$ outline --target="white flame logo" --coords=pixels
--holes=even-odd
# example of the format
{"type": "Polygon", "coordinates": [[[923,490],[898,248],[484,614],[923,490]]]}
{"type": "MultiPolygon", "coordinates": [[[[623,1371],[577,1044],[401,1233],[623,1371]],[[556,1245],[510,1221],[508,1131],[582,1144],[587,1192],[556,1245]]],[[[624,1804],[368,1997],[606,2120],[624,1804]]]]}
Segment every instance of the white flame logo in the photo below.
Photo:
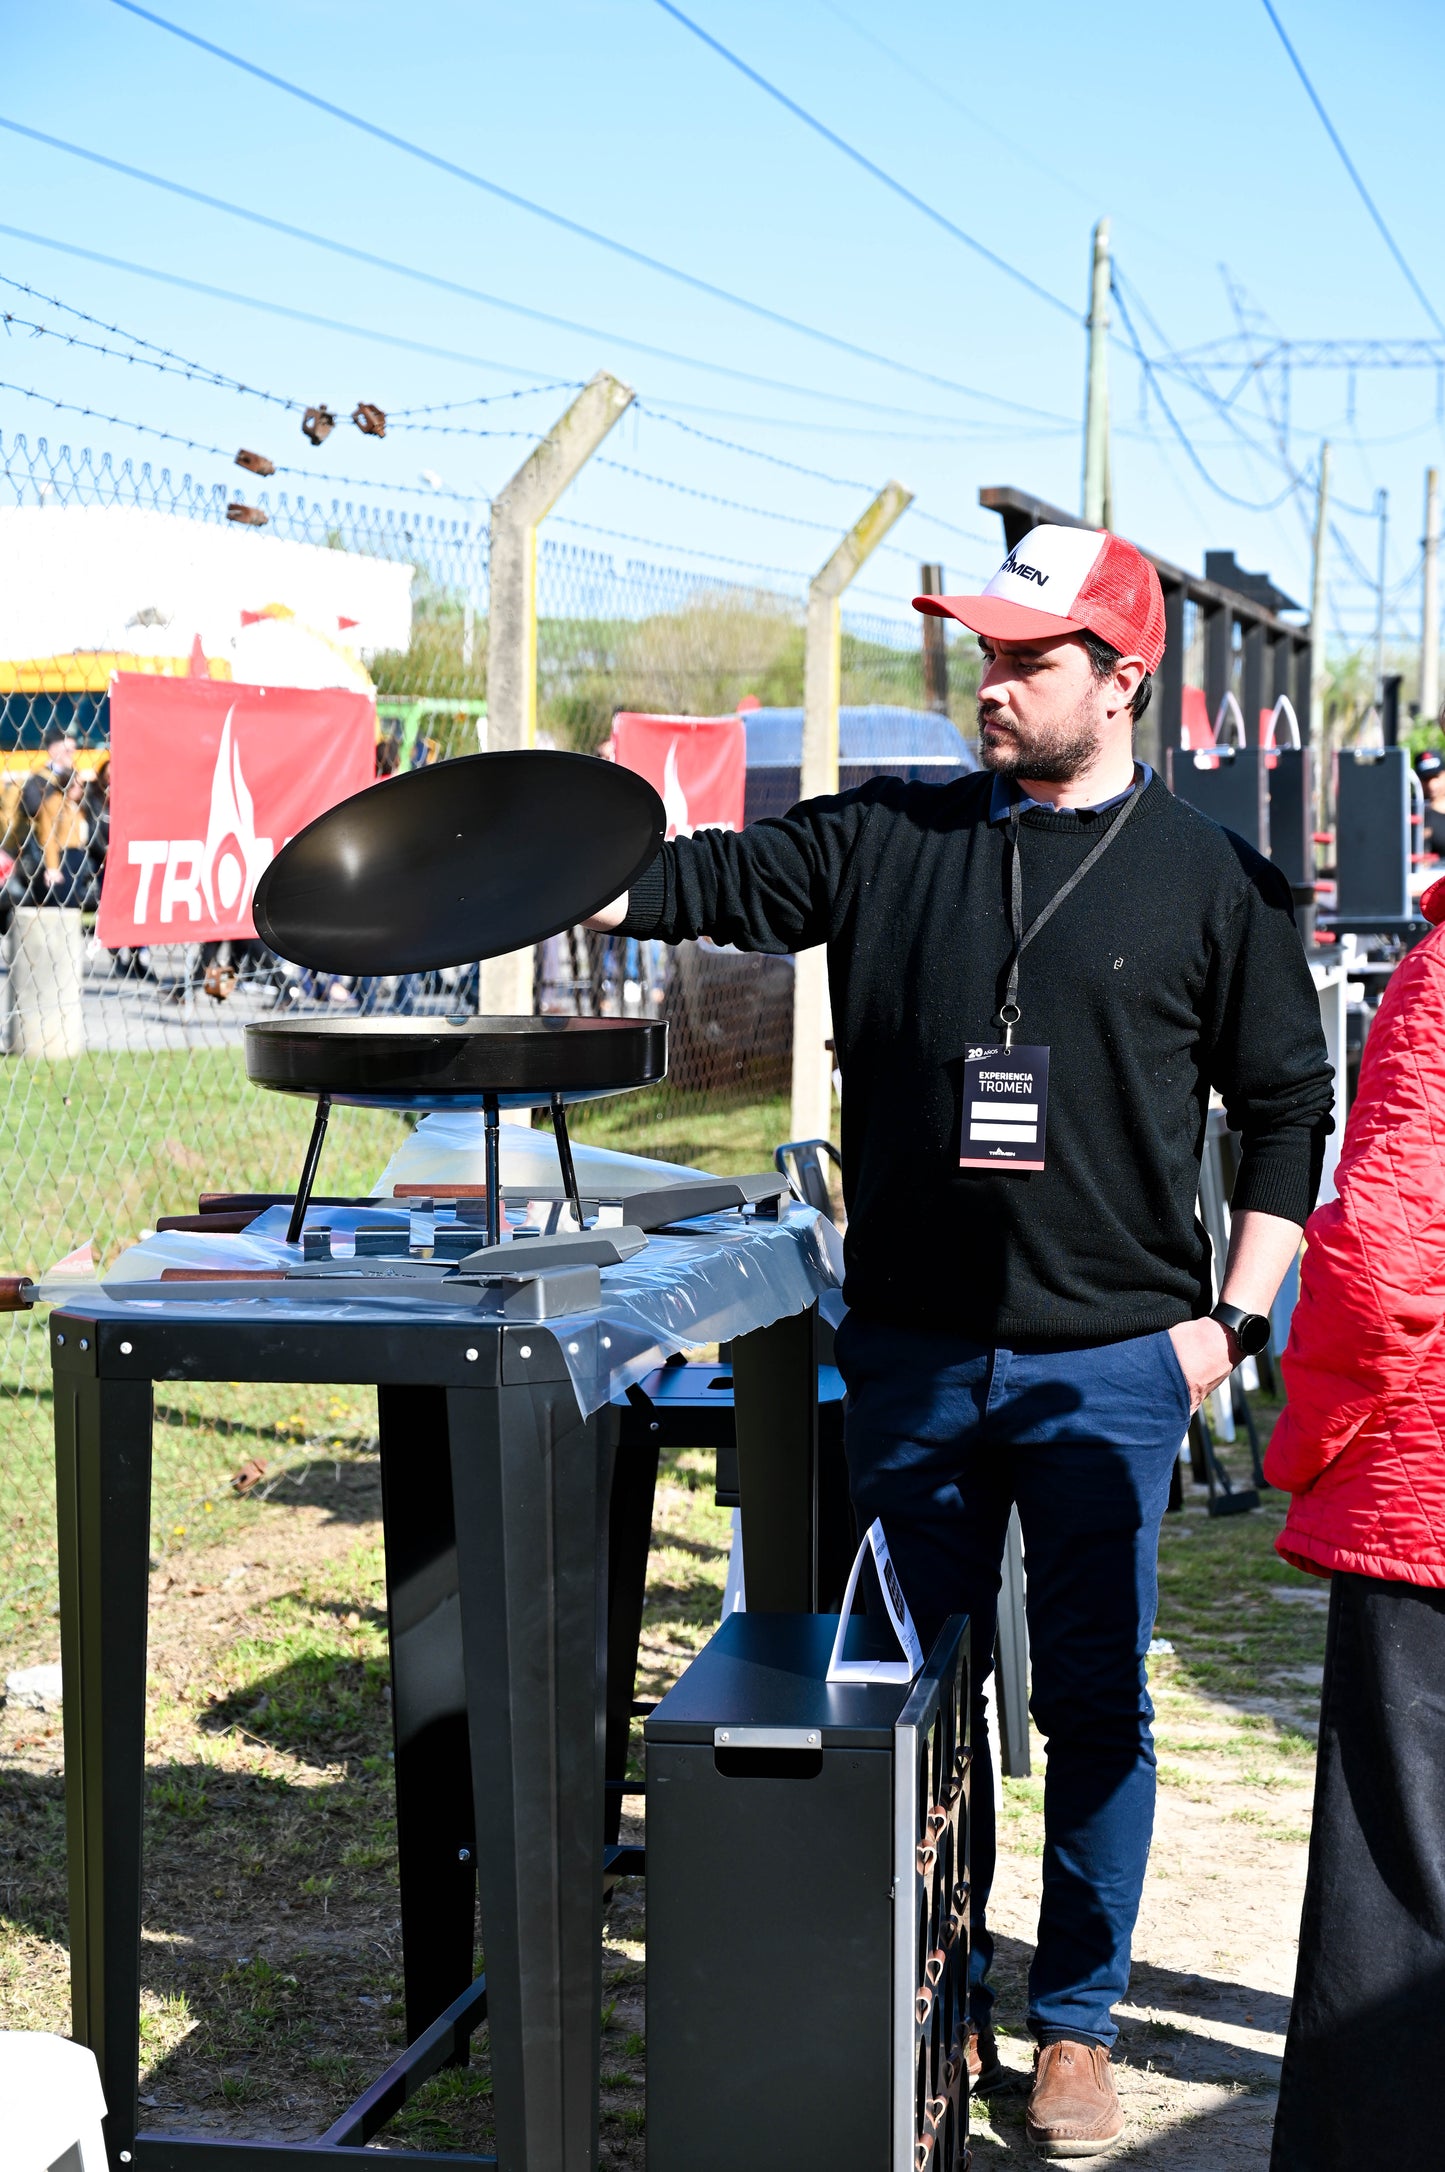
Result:
{"type": "Polygon", "coordinates": [[[690,821],[688,804],[679,780],[677,747],[675,742],[669,745],[665,760],[662,794],[667,825],[666,838],[692,837],[693,827],[690,821]]]}
{"type": "Polygon", "coordinates": [[[273,856],[272,840],[256,835],[253,797],[244,779],[233,733],[234,706],[227,712],[213,775],[207,834],[197,877],[212,920],[247,907],[261,874],[273,856]]]}

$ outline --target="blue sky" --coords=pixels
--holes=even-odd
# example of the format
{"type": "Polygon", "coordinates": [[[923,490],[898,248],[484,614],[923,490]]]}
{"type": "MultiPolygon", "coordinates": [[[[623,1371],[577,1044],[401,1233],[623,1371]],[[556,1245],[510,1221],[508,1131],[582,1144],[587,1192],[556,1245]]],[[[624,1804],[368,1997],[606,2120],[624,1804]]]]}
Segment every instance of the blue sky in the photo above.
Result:
{"type": "MultiPolygon", "coordinates": [[[[379,444],[346,427],[314,452],[280,408],[13,330],[0,352],[3,382],[225,449],[246,442],[297,470],[277,481],[322,497],[415,497],[422,469],[463,497],[497,488],[568,396],[556,386],[608,366],[637,388],[644,410],[622,424],[595,463],[558,508],[557,536],[665,563],[735,561],[807,574],[890,474],[916,489],[919,504],[864,576],[871,607],[907,608],[917,557],[940,557],[959,588],[992,569],[998,529],[976,504],[980,483],[1015,483],[1067,508],[1078,505],[1084,330],[864,175],[648,0],[401,6],[370,0],[255,0],[243,11],[202,0],[156,0],[158,13],[442,155],[637,249],[903,366],[856,358],[654,273],[386,147],[103,0],[6,1],[3,118],[495,297],[594,328],[568,331],[286,238],[9,132],[0,132],[0,217],[6,226],[471,358],[447,360],[200,295],[0,233],[0,272],[198,360],[290,397],[398,409],[553,385],[450,419],[519,436],[465,437],[394,430],[379,444]],[[750,455],[764,451],[819,472],[804,476],[750,455]]],[[[1108,212],[1120,269],[1171,346],[1189,348],[1237,329],[1221,265],[1265,328],[1294,337],[1430,336],[1434,328],[1368,219],[1258,0],[1221,0],[1205,13],[1150,4],[884,7],[876,0],[689,0],[696,21],[929,203],[1082,316],[1092,219],[1108,212]]],[[[1341,0],[1279,0],[1284,22],[1410,265],[1443,315],[1445,275],[1434,136],[1445,69],[1445,8],[1388,0],[1362,18],[1341,0]]],[[[1341,371],[1293,372],[1288,457],[1303,472],[1327,430],[1342,498],[1361,508],[1389,489],[1393,631],[1413,634],[1424,467],[1445,453],[1435,372],[1360,372],[1353,392],[1341,371]]],[[[1119,343],[1113,353],[1115,524],[1181,564],[1228,545],[1304,601],[1309,590],[1306,517],[1293,497],[1271,513],[1230,504],[1193,465],[1119,343]]],[[[1237,409],[1255,452],[1189,387],[1165,378],[1169,400],[1212,481],[1253,505],[1279,496],[1288,479],[1255,391],[1237,409]]],[[[0,390],[2,435],[111,450],[214,480],[242,480],[227,463],[0,390]]],[[[1374,603],[1338,548],[1330,561],[1335,632],[1365,635],[1374,603]]],[[[1341,511],[1342,532],[1373,568],[1375,524],[1341,511]]],[[[0,289],[14,314],[61,327],[57,311],[0,289]]]]}

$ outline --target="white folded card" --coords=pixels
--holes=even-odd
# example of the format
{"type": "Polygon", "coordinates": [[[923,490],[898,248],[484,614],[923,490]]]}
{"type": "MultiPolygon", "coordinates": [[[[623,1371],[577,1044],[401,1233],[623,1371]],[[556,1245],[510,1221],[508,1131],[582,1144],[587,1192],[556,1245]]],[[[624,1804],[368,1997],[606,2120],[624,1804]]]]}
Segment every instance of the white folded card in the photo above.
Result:
{"type": "Polygon", "coordinates": [[[907,1684],[922,1668],[923,1656],[917,1632],[888,1549],[881,1522],[875,1519],[866,1533],[853,1564],[844,1598],[826,1680],[831,1683],[907,1684]],[[886,1611],[904,1658],[896,1660],[848,1660],[843,1653],[859,1578],[871,1550],[886,1611]]]}

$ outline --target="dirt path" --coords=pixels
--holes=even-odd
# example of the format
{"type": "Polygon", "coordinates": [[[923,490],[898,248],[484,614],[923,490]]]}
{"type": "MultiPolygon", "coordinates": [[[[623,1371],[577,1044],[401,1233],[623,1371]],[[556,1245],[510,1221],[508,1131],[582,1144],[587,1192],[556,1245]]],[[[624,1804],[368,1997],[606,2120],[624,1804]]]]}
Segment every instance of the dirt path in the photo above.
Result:
{"type": "MultiPolygon", "coordinates": [[[[153,2125],[259,2137],[316,2134],[390,2058],[402,2037],[376,1467],[370,1455],[349,1453],[255,1504],[238,1534],[170,1557],[153,1575],[143,2034],[147,2114],[153,2125]]],[[[1268,1548],[1274,1516],[1213,1526],[1194,1509],[1166,1532],[1161,1623],[1176,1651],[1153,1665],[1161,1778],[1157,1831],[1117,2069],[1131,2129],[1109,2161],[1159,2172],[1265,2172],[1304,1870],[1322,1593],[1283,1570],[1268,1548]]],[[[60,1720],[5,1708],[0,1725],[0,2026],[68,2029],[60,1720]]],[[[675,1677],[718,1618],[728,1528],[699,1459],[682,1457],[659,1494],[641,1687],[654,1696],[675,1677]]],[[[603,2165],[641,2168],[645,2119],[645,1881],[618,1887],[606,1926],[603,2165]]],[[[1005,2060],[1024,2072],[1023,1986],[1037,1910],[1043,1767],[1036,1742],[1034,1778],[1005,1783],[995,1902],[1005,2060]]],[[[473,2069],[439,2078],[388,2133],[393,2146],[488,2147],[492,2136],[484,2039],[473,2069]]],[[[974,2124],[976,2172],[1026,2162],[1021,2097],[996,2097],[974,2124]]]]}

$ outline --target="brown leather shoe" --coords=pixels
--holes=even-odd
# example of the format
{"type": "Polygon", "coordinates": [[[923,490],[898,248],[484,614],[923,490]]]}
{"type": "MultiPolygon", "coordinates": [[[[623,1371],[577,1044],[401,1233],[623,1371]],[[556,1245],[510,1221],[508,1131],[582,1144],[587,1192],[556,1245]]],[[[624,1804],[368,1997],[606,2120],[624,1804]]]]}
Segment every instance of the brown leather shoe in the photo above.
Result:
{"type": "Polygon", "coordinates": [[[1096,2044],[1063,2041],[1045,2046],[1036,2055],[1034,2081],[1027,2108],[1026,2131],[1030,2143],[1043,2154],[1061,2158],[1093,2156],[1112,2146],[1123,2132],[1124,2120],[1111,2074],[1109,2052],[1096,2044]]]}
{"type": "Polygon", "coordinates": [[[991,2027],[970,2025],[966,2042],[966,2061],[970,2095],[986,2097],[1014,2079],[999,2059],[995,2034],[991,2027]]]}

